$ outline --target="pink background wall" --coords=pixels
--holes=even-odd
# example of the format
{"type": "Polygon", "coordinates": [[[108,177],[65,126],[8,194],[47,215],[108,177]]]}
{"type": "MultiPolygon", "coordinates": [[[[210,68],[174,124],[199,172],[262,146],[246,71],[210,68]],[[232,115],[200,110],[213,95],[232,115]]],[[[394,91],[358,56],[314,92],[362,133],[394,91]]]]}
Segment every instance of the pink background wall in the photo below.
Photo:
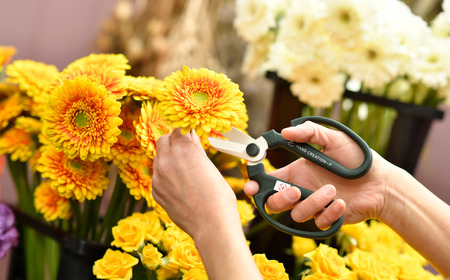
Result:
{"type": "MultiPolygon", "coordinates": [[[[19,50],[14,59],[30,59],[56,65],[60,70],[74,60],[95,51],[93,41],[98,33],[99,26],[103,18],[111,13],[115,0],[79,0],[75,1],[45,0],[36,1],[20,0],[0,0],[0,45],[13,45],[19,50]]],[[[433,192],[450,204],[450,179],[449,175],[450,167],[450,110],[446,107],[444,121],[437,121],[432,128],[419,162],[416,177],[433,192]]],[[[0,179],[1,190],[0,199],[11,203],[16,199],[9,176],[4,172],[0,179]]],[[[2,273],[6,273],[4,267],[6,260],[0,260],[0,279],[4,279],[2,273]]]]}

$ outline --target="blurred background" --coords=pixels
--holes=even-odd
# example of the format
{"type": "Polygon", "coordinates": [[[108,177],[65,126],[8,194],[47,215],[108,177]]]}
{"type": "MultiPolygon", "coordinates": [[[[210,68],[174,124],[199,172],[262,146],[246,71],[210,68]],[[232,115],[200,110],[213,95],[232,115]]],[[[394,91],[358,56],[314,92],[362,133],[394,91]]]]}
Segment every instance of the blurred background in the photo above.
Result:
{"type": "MultiPolygon", "coordinates": [[[[61,70],[74,60],[92,53],[124,53],[129,60],[132,67],[132,74],[138,76],[154,76],[161,79],[186,65],[192,68],[206,67],[217,72],[222,72],[241,86],[250,117],[248,131],[253,136],[258,136],[269,128],[269,120],[272,101],[273,85],[271,81],[264,78],[249,81],[240,72],[246,44],[237,35],[233,27],[235,0],[229,0],[119,0],[67,0],[63,1],[51,0],[32,1],[22,0],[0,0],[0,45],[12,45],[18,50],[13,59],[30,59],[57,66],[61,70]]],[[[445,119],[434,122],[420,157],[415,174],[416,178],[446,202],[450,203],[449,179],[447,175],[450,165],[450,116],[450,110],[446,107],[442,107],[445,119]]],[[[406,1],[414,13],[428,20],[440,11],[441,1],[429,0],[406,1]]],[[[0,178],[0,200],[13,203],[16,198],[8,172],[4,171],[0,178]]],[[[1,259],[0,279],[4,279],[3,275],[6,259],[1,259]]]]}

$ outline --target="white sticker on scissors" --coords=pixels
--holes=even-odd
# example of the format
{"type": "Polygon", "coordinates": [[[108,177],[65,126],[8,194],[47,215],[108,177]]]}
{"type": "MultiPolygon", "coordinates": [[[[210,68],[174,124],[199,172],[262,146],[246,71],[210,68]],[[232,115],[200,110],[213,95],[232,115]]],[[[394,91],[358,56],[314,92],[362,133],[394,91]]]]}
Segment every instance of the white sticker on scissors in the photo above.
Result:
{"type": "Polygon", "coordinates": [[[291,187],[291,185],[285,182],[281,181],[278,181],[277,179],[275,186],[274,185],[274,190],[279,191],[281,191],[291,187]]]}

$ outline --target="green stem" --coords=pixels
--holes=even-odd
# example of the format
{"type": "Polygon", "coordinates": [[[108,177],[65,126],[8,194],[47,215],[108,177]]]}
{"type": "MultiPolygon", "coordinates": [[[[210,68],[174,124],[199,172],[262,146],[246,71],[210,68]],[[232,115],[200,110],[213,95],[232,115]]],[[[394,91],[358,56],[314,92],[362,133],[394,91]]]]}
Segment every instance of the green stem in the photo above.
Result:
{"type": "Polygon", "coordinates": [[[33,200],[33,196],[28,180],[28,172],[27,164],[18,160],[13,161],[9,155],[7,157],[8,167],[18,193],[18,202],[20,209],[21,209],[31,215],[35,216],[35,212],[33,200]]]}
{"type": "Polygon", "coordinates": [[[105,233],[105,230],[111,226],[114,213],[115,211],[116,213],[118,209],[117,207],[119,202],[124,200],[123,197],[122,192],[123,194],[122,187],[122,181],[119,176],[118,174],[117,176],[112,196],[111,197],[106,213],[103,219],[99,233],[96,236],[96,237],[95,241],[100,242],[105,233]]]}
{"type": "Polygon", "coordinates": [[[99,197],[95,200],[93,212],[90,224],[91,238],[93,240],[97,239],[96,238],[97,230],[99,223],[99,217],[100,209],[103,197],[102,195],[101,197],[99,197]]]}
{"type": "Polygon", "coordinates": [[[80,206],[78,201],[74,201],[73,199],[69,199],[69,204],[70,202],[71,207],[74,217],[75,222],[74,229],[74,233],[75,231],[77,235],[80,236],[80,231],[82,223],[82,220],[80,206]]]}
{"type": "Polygon", "coordinates": [[[114,208],[115,210],[112,214],[109,222],[108,231],[105,238],[105,243],[109,244],[113,240],[111,228],[116,225],[118,221],[124,217],[125,213],[125,208],[129,195],[128,190],[126,186],[120,178],[117,178],[116,185],[119,189],[120,195],[120,199],[118,203],[116,203],[114,208]]]}

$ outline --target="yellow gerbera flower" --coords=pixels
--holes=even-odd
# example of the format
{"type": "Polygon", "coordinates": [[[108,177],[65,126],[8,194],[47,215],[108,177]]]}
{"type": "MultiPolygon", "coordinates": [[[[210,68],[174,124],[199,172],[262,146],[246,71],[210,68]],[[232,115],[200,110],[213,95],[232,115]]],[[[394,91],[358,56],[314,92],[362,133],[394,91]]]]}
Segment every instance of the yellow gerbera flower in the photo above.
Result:
{"type": "Polygon", "coordinates": [[[155,202],[152,194],[152,179],[151,175],[153,171],[153,162],[150,158],[145,158],[141,160],[140,165],[133,167],[128,164],[118,166],[118,173],[122,180],[130,190],[130,194],[137,200],[141,199],[143,196],[146,201],[149,207],[155,206],[155,202]]]}
{"type": "Polygon", "coordinates": [[[53,91],[48,104],[45,120],[47,123],[47,134],[53,145],[59,149],[64,151],[71,160],[78,156],[83,160],[88,160],[93,161],[110,152],[110,147],[118,141],[117,137],[120,133],[118,126],[122,124],[122,119],[119,118],[121,104],[112,95],[108,95],[106,89],[102,86],[89,80],[87,77],[81,76],[71,80],[67,80],[62,86],[58,87],[53,91]]]}
{"type": "Polygon", "coordinates": [[[25,162],[29,160],[33,155],[35,149],[35,145],[30,134],[24,130],[14,127],[9,129],[0,136],[0,155],[10,154],[12,160],[14,161],[19,160],[25,162]]]}
{"type": "Polygon", "coordinates": [[[136,130],[133,123],[138,120],[140,115],[140,108],[134,101],[129,98],[125,98],[122,102],[121,112],[119,116],[123,121],[122,125],[119,126],[121,133],[118,137],[118,141],[111,146],[110,153],[105,156],[108,160],[112,160],[115,165],[129,164],[134,168],[142,159],[146,158],[146,154],[137,138],[136,130]]]}
{"type": "Polygon", "coordinates": [[[28,96],[35,98],[38,100],[46,100],[48,94],[47,91],[47,86],[58,76],[59,72],[56,66],[52,65],[48,65],[43,63],[30,60],[15,60],[12,64],[8,65],[6,69],[6,73],[8,76],[5,81],[9,82],[14,83],[19,85],[20,89],[26,92],[28,96]]]}
{"type": "Polygon", "coordinates": [[[141,115],[139,118],[139,123],[135,123],[138,141],[141,143],[142,147],[146,152],[149,158],[154,158],[156,151],[156,141],[163,135],[170,133],[173,129],[166,122],[159,108],[157,103],[147,102],[143,102],[141,110],[141,115]]]}
{"type": "Polygon", "coordinates": [[[34,134],[38,134],[41,130],[42,123],[40,120],[30,117],[21,116],[17,118],[15,122],[15,126],[20,129],[22,129],[29,133],[34,134]]]}
{"type": "Polygon", "coordinates": [[[16,50],[14,47],[10,46],[0,46],[0,71],[2,66],[8,64],[13,56],[15,55],[16,51],[16,50]]]}
{"type": "Polygon", "coordinates": [[[64,69],[55,81],[48,87],[51,92],[54,88],[64,84],[68,80],[73,80],[77,77],[81,76],[85,76],[89,78],[89,80],[105,87],[108,93],[114,95],[117,99],[121,99],[122,97],[126,95],[124,80],[125,71],[108,65],[94,64],[86,62],[86,64],[82,61],[64,69]]]}
{"type": "Polygon", "coordinates": [[[51,188],[51,180],[45,180],[35,189],[34,194],[34,204],[37,211],[43,215],[46,221],[53,221],[57,219],[69,219],[72,215],[72,213],[69,201],[65,198],[60,196],[58,192],[55,189],[51,188]]]}
{"type": "Polygon", "coordinates": [[[42,150],[42,154],[38,161],[37,170],[42,173],[42,177],[52,179],[51,187],[57,190],[62,197],[69,198],[75,197],[78,201],[82,202],[86,199],[91,200],[95,199],[99,196],[103,195],[103,191],[109,186],[109,179],[105,176],[110,167],[101,159],[93,162],[76,159],[71,160],[63,152],[59,152],[53,147],[48,147],[42,150]]]}
{"type": "Polygon", "coordinates": [[[71,69],[72,67],[76,67],[85,65],[104,66],[110,67],[119,70],[127,70],[132,67],[128,64],[128,59],[122,54],[90,54],[90,55],[77,59],[66,67],[67,69],[71,69]]]}
{"type": "Polygon", "coordinates": [[[232,125],[239,122],[239,112],[245,110],[245,106],[243,102],[243,93],[239,90],[239,86],[233,82],[223,74],[218,74],[213,71],[203,68],[199,70],[189,68],[184,65],[183,72],[178,71],[165,78],[163,86],[158,92],[157,97],[161,102],[161,109],[169,123],[176,127],[180,127],[183,135],[195,128],[198,135],[208,134],[213,129],[222,132],[230,130],[232,125]]]}
{"type": "Polygon", "coordinates": [[[126,89],[128,93],[128,96],[130,96],[134,99],[139,101],[155,99],[157,91],[162,85],[163,81],[158,79],[154,77],[142,77],[126,76],[125,79],[126,89]]]}
{"type": "Polygon", "coordinates": [[[25,106],[24,99],[19,92],[15,92],[10,96],[2,100],[0,100],[0,130],[6,127],[12,119],[20,115],[24,109],[25,106]]]}

